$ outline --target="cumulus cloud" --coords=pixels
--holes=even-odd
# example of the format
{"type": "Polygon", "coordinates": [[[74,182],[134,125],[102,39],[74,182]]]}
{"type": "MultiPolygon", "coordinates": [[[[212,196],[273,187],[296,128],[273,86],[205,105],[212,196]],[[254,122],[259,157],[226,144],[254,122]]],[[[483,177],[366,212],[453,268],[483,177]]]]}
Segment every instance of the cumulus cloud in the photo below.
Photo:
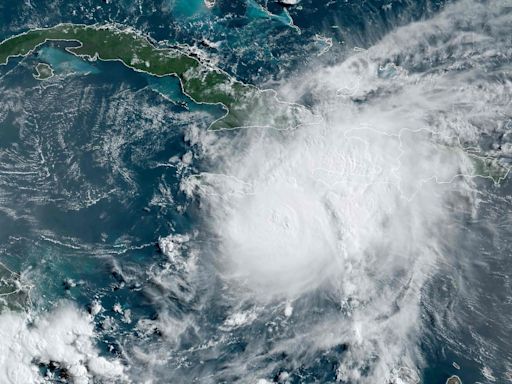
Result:
{"type": "Polygon", "coordinates": [[[45,377],[41,376],[38,364],[52,365],[66,371],[65,375],[74,383],[83,384],[102,381],[107,382],[129,382],[125,374],[123,365],[118,361],[101,357],[95,345],[95,336],[93,320],[91,316],[78,310],[73,305],[64,304],[52,311],[41,315],[29,321],[24,313],[6,312],[0,315],[0,375],[2,382],[8,384],[31,383],[44,383],[51,379],[51,373],[45,377]]]}

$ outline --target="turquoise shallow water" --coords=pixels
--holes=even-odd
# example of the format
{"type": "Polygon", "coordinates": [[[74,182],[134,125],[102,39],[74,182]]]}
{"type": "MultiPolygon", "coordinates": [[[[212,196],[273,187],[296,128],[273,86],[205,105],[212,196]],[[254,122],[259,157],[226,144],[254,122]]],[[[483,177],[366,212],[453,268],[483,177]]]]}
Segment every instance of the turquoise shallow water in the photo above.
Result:
{"type": "Polygon", "coordinates": [[[55,74],[59,75],[74,74],[81,75],[94,74],[98,72],[98,69],[94,66],[80,59],[75,56],[64,51],[53,47],[44,47],[38,51],[37,55],[40,60],[50,65],[54,69],[55,74]]]}
{"type": "MultiPolygon", "coordinates": [[[[138,378],[170,383],[191,382],[256,382],[257,377],[272,382],[309,383],[350,382],[339,378],[339,362],[352,357],[349,342],[308,352],[306,341],[300,353],[282,346],[298,335],[306,335],[324,320],[348,317],[348,311],[332,292],[318,290],[293,299],[293,312],[288,301],[254,302],[229,289],[217,268],[220,238],[209,227],[207,209],[199,198],[190,196],[181,182],[188,176],[215,169],[202,133],[223,111],[218,106],[198,105],[181,93],[178,80],[172,77],[157,78],[131,71],[119,63],[86,62],[64,51],[60,44],[47,44],[25,59],[16,59],[0,69],[0,262],[1,292],[20,291],[0,302],[3,312],[28,313],[34,318],[70,301],[85,318],[90,313],[97,354],[125,366],[126,377],[90,376],[88,382],[137,382],[138,378]],[[38,61],[50,64],[57,75],[48,81],[38,81],[31,76],[38,61]]],[[[437,15],[442,2],[393,3],[392,11],[386,11],[380,2],[323,2],[302,0],[297,7],[285,8],[269,1],[218,1],[215,7],[207,10],[202,1],[167,1],[157,2],[58,2],[32,1],[30,5],[12,2],[0,5],[0,33],[3,38],[31,27],[66,22],[117,22],[138,28],[158,40],[195,45],[216,60],[219,66],[238,78],[259,85],[300,73],[305,67],[339,62],[358,46],[369,47],[399,25],[437,15]],[[319,43],[318,36],[333,40],[331,51],[318,56],[327,46],[319,43]]],[[[460,213],[453,224],[467,229],[456,239],[457,249],[422,288],[420,323],[422,332],[417,342],[419,375],[423,383],[442,383],[455,373],[465,382],[504,382],[510,369],[511,350],[506,341],[510,305],[509,216],[509,181],[498,187],[481,180],[475,185],[484,200],[475,217],[460,213]]],[[[36,368],[43,374],[65,382],[66,371],[41,357],[36,368]]],[[[368,375],[379,356],[362,356],[361,377],[368,375]]],[[[383,65],[381,78],[391,80],[400,74],[383,65]]],[[[244,135],[232,131],[221,137],[228,143],[244,135]]],[[[369,103],[381,90],[376,88],[367,99],[357,99],[354,103],[369,103]]],[[[316,100],[304,94],[302,102],[314,104],[316,100]]],[[[504,135],[488,141],[505,144],[504,135]]]]}
{"type": "Polygon", "coordinates": [[[185,17],[183,18],[192,17],[199,17],[207,12],[207,8],[203,0],[192,0],[194,1],[179,0],[173,1],[169,1],[169,6],[178,17],[185,17]]]}

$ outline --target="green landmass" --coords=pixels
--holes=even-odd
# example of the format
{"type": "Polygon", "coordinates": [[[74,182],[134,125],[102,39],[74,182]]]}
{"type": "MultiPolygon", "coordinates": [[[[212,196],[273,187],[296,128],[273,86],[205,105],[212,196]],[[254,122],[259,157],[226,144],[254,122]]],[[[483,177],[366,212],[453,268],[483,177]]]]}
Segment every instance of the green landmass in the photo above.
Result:
{"type": "Polygon", "coordinates": [[[60,24],[54,27],[42,29],[34,29],[7,39],[0,43],[0,64],[6,64],[11,57],[26,56],[48,41],[69,41],[81,43],[77,46],[66,48],[69,52],[86,59],[115,60],[120,61],[130,68],[156,76],[174,75],[180,79],[183,91],[197,103],[222,104],[227,110],[226,115],[212,124],[211,129],[226,129],[249,126],[266,126],[285,129],[296,125],[295,117],[298,106],[279,102],[272,91],[262,91],[255,87],[238,81],[219,69],[203,63],[198,59],[175,48],[158,48],[145,37],[131,30],[123,30],[111,25],[102,26],[92,25],[60,24]]]}
{"type": "Polygon", "coordinates": [[[447,379],[446,384],[462,384],[462,382],[458,376],[454,375],[447,379]]]}
{"type": "Polygon", "coordinates": [[[39,80],[45,80],[51,78],[53,75],[53,71],[50,65],[49,65],[45,63],[38,63],[36,67],[35,66],[36,73],[35,78],[39,80]]]}
{"type": "Polygon", "coordinates": [[[29,293],[30,287],[22,283],[19,274],[13,272],[0,262],[0,313],[6,309],[13,310],[20,310],[25,307],[26,304],[29,299],[29,293]]]}
{"type": "Polygon", "coordinates": [[[506,178],[509,172],[509,168],[500,164],[498,160],[494,158],[477,155],[470,152],[469,155],[473,161],[475,166],[475,174],[480,176],[489,178],[493,180],[493,182],[498,184],[506,178]]]}

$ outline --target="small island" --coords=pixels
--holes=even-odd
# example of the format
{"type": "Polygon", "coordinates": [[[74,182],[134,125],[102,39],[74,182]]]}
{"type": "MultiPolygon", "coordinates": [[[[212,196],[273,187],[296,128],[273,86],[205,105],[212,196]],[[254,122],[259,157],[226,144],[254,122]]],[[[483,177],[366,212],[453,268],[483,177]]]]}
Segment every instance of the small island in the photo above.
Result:
{"type": "Polygon", "coordinates": [[[46,80],[54,76],[54,74],[53,70],[50,65],[49,65],[45,63],[38,63],[36,67],[35,68],[36,74],[34,74],[34,78],[38,80],[46,80]]]}
{"type": "Polygon", "coordinates": [[[60,24],[50,28],[33,29],[0,42],[0,64],[6,64],[10,58],[29,55],[40,46],[50,41],[77,42],[76,46],[66,48],[67,51],[86,60],[119,61],[129,68],[155,76],[175,76],[179,78],[183,92],[197,103],[218,104],[225,108],[226,114],[211,125],[209,129],[231,129],[252,126],[288,129],[299,124],[296,117],[299,106],[278,101],[274,91],[261,89],[238,81],[223,71],[177,48],[158,47],[147,38],[132,29],[124,29],[111,25],[94,25],[60,24]]]}
{"type": "Polygon", "coordinates": [[[462,384],[462,382],[460,378],[456,375],[453,375],[447,379],[446,384],[462,384]]]}

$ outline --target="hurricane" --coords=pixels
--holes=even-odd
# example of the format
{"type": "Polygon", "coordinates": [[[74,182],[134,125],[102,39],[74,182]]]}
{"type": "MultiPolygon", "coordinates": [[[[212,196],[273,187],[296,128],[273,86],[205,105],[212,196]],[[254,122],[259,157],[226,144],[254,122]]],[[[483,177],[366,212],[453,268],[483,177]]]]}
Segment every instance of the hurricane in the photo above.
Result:
{"type": "Polygon", "coordinates": [[[427,286],[433,275],[452,265],[463,221],[476,215],[480,204],[477,184],[484,179],[499,181],[499,170],[482,174],[474,150],[483,136],[504,130],[510,115],[510,80],[507,75],[506,52],[510,53],[510,7],[503,3],[483,4],[466,0],[446,8],[437,18],[399,28],[368,49],[356,49],[340,62],[319,68],[319,63],[281,84],[280,97],[306,106],[302,124],[290,130],[247,130],[228,137],[222,133],[191,133],[191,141],[209,162],[211,170],[188,177],[182,187],[201,201],[206,229],[216,239],[211,261],[234,297],[263,307],[279,300],[299,304],[302,309],[294,312],[295,326],[302,330],[270,346],[272,353],[287,353],[291,364],[299,367],[305,357],[342,346],[344,351],[336,371],[336,380],[351,383],[419,383],[418,371],[425,363],[418,348],[424,329],[422,309],[430,300],[427,286]],[[311,323],[310,310],[319,299],[327,299],[333,311],[311,323]],[[493,28],[480,29],[487,21],[493,28]]]}

